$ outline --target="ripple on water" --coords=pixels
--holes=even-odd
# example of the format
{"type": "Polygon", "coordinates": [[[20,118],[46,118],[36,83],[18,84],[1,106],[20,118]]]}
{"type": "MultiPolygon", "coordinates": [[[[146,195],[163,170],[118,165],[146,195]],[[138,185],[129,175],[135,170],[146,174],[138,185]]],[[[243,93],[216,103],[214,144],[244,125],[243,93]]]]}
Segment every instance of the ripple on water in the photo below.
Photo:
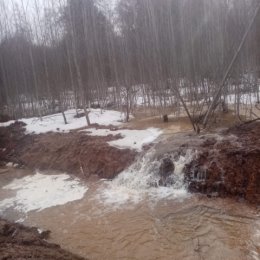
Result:
{"type": "MultiPolygon", "coordinates": [[[[186,187],[179,184],[183,182],[182,167],[188,157],[180,158],[176,165],[177,182],[176,186],[155,188],[150,186],[151,176],[156,182],[158,177],[152,169],[158,170],[159,164],[149,158],[149,163],[145,162],[146,166],[138,164],[133,167],[132,171],[124,172],[111,182],[104,182],[88,183],[89,190],[86,194],[87,187],[78,198],[84,197],[72,203],[67,203],[58,207],[36,208],[41,210],[34,210],[29,212],[26,224],[37,226],[44,230],[51,230],[51,241],[60,244],[64,248],[90,259],[104,259],[108,260],[121,259],[145,259],[154,260],[158,259],[171,260],[179,259],[192,260],[198,260],[202,259],[213,260],[227,259],[232,260],[259,260],[260,248],[260,224],[259,215],[247,205],[227,200],[215,199],[210,200],[204,197],[187,195],[186,187]]],[[[61,179],[68,184],[67,188],[79,188],[83,185],[77,182],[72,185],[74,179],[66,179],[64,175],[61,179]]],[[[10,187],[28,188],[32,188],[20,178],[20,183],[10,187]]],[[[66,197],[64,189],[60,189],[61,195],[66,197]]],[[[35,180],[30,176],[29,180],[35,180]]],[[[36,185],[36,189],[42,189],[36,185]]]]}

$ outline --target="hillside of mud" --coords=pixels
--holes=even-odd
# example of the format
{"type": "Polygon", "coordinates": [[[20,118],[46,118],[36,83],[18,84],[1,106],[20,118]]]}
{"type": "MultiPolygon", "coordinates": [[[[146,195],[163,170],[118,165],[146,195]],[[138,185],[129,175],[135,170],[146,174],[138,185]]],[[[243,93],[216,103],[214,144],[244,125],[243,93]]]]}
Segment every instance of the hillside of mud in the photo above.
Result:
{"type": "MultiPolygon", "coordinates": [[[[260,122],[255,122],[244,124],[227,129],[221,129],[210,132],[204,132],[199,135],[191,132],[181,133],[177,133],[158,143],[155,147],[155,151],[154,160],[158,160],[162,162],[161,167],[166,165],[164,160],[168,158],[174,163],[181,155],[186,158],[187,162],[184,168],[184,182],[190,192],[197,192],[205,194],[209,197],[230,197],[240,199],[244,199],[252,203],[260,205],[260,122]]],[[[167,183],[167,177],[165,185],[171,185],[171,177],[169,183],[167,183]]],[[[167,174],[168,169],[160,175],[167,174]]]]}
{"type": "Polygon", "coordinates": [[[17,259],[21,260],[25,259],[29,259],[62,260],[83,260],[84,258],[79,257],[68,252],[60,248],[60,246],[55,244],[49,243],[45,240],[50,232],[44,232],[40,234],[36,228],[30,228],[19,224],[11,223],[7,221],[0,218],[0,260],[9,259],[17,259]]]}
{"type": "Polygon", "coordinates": [[[198,153],[195,159],[190,162],[186,167],[185,173],[188,184],[189,190],[193,192],[199,192],[207,194],[209,196],[216,196],[225,197],[229,196],[233,197],[242,198],[252,203],[260,205],[260,122],[253,122],[255,123],[246,124],[231,128],[225,131],[223,131],[218,135],[204,136],[200,136],[201,142],[196,149],[198,153]]]}
{"type": "MultiPolygon", "coordinates": [[[[180,133],[171,137],[155,146],[156,153],[155,158],[160,160],[168,154],[183,155],[189,150],[193,150],[193,159],[186,166],[184,170],[186,184],[190,192],[200,192],[206,194],[210,197],[233,197],[242,198],[253,203],[260,204],[260,122],[254,122],[219,131],[197,135],[193,133],[180,133]]],[[[100,178],[112,179],[131,164],[135,160],[136,152],[128,149],[119,149],[109,146],[107,142],[120,138],[120,135],[116,136],[111,135],[100,137],[86,135],[84,132],[74,131],[67,133],[50,133],[38,135],[29,135],[25,134],[24,125],[18,122],[8,127],[0,128],[0,162],[4,165],[8,162],[13,162],[31,169],[50,170],[56,170],[75,174],[81,177],[88,177],[94,175],[100,178]]]]}
{"type": "Polygon", "coordinates": [[[36,135],[25,134],[24,123],[17,122],[7,127],[0,128],[0,164],[4,165],[9,162],[12,162],[30,169],[51,170],[61,171],[71,173],[83,177],[88,177],[92,175],[96,175],[101,178],[112,179],[134,161],[136,153],[128,149],[119,149],[109,146],[106,142],[121,138],[120,135],[114,136],[110,135],[101,137],[87,135],[83,132],[73,131],[69,133],[51,133],[36,135]]]}

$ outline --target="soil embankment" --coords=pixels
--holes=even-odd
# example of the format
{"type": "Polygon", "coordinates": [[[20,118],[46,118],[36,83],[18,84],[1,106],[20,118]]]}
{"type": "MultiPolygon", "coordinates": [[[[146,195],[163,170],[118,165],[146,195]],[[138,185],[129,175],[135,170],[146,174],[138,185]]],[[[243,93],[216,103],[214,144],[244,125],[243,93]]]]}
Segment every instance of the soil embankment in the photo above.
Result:
{"type": "Polygon", "coordinates": [[[60,248],[60,246],[55,244],[49,243],[45,240],[50,232],[44,232],[40,234],[36,228],[31,228],[18,224],[9,222],[0,218],[0,259],[21,259],[19,260],[28,259],[38,259],[53,260],[57,259],[62,260],[83,260],[84,258],[79,257],[68,252],[60,248]]]}
{"type": "MultiPolygon", "coordinates": [[[[252,203],[260,205],[260,124],[255,122],[228,129],[224,131],[197,135],[190,133],[181,133],[164,140],[155,146],[156,154],[156,160],[162,160],[167,153],[176,157],[187,154],[187,150],[191,150],[194,157],[185,167],[184,173],[186,182],[190,191],[204,193],[211,197],[232,197],[243,198],[252,203]]],[[[122,150],[109,146],[107,142],[121,137],[119,136],[92,137],[83,132],[75,131],[68,133],[52,133],[37,135],[25,135],[24,123],[17,123],[5,128],[0,128],[0,163],[12,162],[34,169],[66,171],[84,177],[96,175],[102,178],[113,178],[134,161],[136,153],[128,149],[122,150]]],[[[36,228],[28,228],[18,224],[12,224],[0,218],[0,259],[82,259],[63,250],[58,245],[46,243],[48,232],[40,234],[36,228]]],[[[165,167],[160,167],[160,174],[166,178],[175,171],[174,166],[169,160],[163,160],[165,167]]]]}
{"type": "Polygon", "coordinates": [[[101,178],[113,179],[119,173],[133,162],[135,158],[136,152],[128,149],[119,149],[109,146],[106,142],[121,138],[120,135],[114,136],[111,135],[102,137],[90,136],[83,132],[75,131],[68,133],[51,133],[36,135],[31,135],[25,134],[24,124],[18,122],[6,127],[0,128],[0,162],[3,164],[10,162],[25,166],[31,169],[52,170],[63,171],[84,177],[88,177],[92,175],[96,175],[101,178]]]}
{"type": "Polygon", "coordinates": [[[193,192],[199,192],[208,194],[208,196],[218,196],[225,197],[229,196],[234,197],[243,198],[252,203],[260,204],[260,123],[254,122],[255,123],[246,124],[231,128],[214,137],[201,136],[202,141],[196,149],[198,153],[195,159],[191,163],[186,166],[186,179],[189,184],[189,190],[193,192]]]}
{"type": "MultiPolygon", "coordinates": [[[[186,133],[181,133],[177,136],[173,136],[165,141],[155,146],[158,158],[163,157],[167,153],[178,155],[183,154],[189,149],[194,151],[194,157],[185,167],[185,177],[188,187],[191,192],[200,192],[215,197],[234,197],[243,198],[250,202],[260,204],[260,122],[253,122],[217,132],[198,135],[186,133]]],[[[57,170],[75,174],[82,177],[88,177],[94,175],[100,178],[112,179],[132,163],[135,158],[136,152],[128,149],[119,149],[109,146],[107,142],[120,138],[120,135],[116,136],[111,135],[100,137],[86,135],[86,133],[78,131],[73,131],[69,133],[52,133],[36,135],[26,135],[23,123],[18,122],[8,127],[0,128],[0,162],[13,162],[27,167],[31,169],[50,170],[57,170]]]]}

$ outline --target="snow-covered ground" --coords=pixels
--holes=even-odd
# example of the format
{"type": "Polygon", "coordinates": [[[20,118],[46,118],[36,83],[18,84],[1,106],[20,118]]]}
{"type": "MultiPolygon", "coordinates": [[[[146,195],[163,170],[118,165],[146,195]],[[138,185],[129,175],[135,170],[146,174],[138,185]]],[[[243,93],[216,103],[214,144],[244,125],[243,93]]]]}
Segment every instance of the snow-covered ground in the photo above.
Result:
{"type": "MultiPolygon", "coordinates": [[[[239,102],[242,104],[255,104],[257,101],[257,96],[254,94],[241,94],[239,97],[239,102]]],[[[227,102],[231,104],[235,104],[236,102],[236,98],[237,98],[235,94],[229,94],[231,95],[227,95],[227,102]]]]}
{"type": "MultiPolygon", "coordinates": [[[[65,112],[65,113],[68,124],[65,124],[63,117],[61,113],[48,116],[42,118],[42,122],[39,118],[29,118],[18,120],[26,123],[26,132],[30,134],[32,133],[37,134],[45,133],[50,132],[66,132],[84,127],[87,125],[85,117],[75,118],[75,110],[69,110],[65,112]]],[[[93,128],[85,130],[87,135],[98,136],[116,135],[120,134],[123,138],[109,142],[110,145],[119,148],[127,148],[134,149],[141,152],[143,144],[148,144],[154,141],[162,132],[160,129],[153,128],[149,128],[145,130],[133,130],[121,129],[116,131],[112,131],[108,129],[98,129],[93,128]]],[[[91,111],[89,114],[90,122],[93,124],[98,124],[107,126],[110,125],[118,126],[123,124],[123,116],[121,112],[110,110],[103,110],[101,114],[101,109],[91,109],[91,111]]],[[[14,121],[10,121],[5,123],[0,123],[0,126],[5,127],[15,122],[14,121]]]]}
{"type": "Polygon", "coordinates": [[[88,189],[87,186],[81,184],[80,180],[72,177],[66,174],[52,175],[48,175],[42,174],[37,172],[35,175],[31,175],[20,179],[15,179],[9,184],[3,187],[4,190],[13,190],[17,191],[16,196],[9,198],[0,201],[0,212],[5,210],[9,208],[14,208],[20,212],[26,213],[33,210],[37,210],[40,211],[47,208],[59,205],[62,205],[72,201],[82,199],[84,195],[88,189]]]}
{"type": "Polygon", "coordinates": [[[114,131],[112,131],[108,129],[98,129],[90,128],[92,129],[83,130],[86,131],[88,135],[94,136],[98,136],[117,135],[119,134],[124,138],[108,142],[109,145],[119,148],[125,148],[134,149],[138,151],[142,150],[143,145],[148,144],[152,142],[159,137],[162,133],[163,132],[159,129],[153,128],[149,128],[145,130],[135,130],[121,129],[114,131]]]}
{"type": "MultiPolygon", "coordinates": [[[[65,124],[63,117],[61,113],[43,117],[42,121],[38,118],[30,118],[20,119],[19,121],[26,123],[26,129],[27,133],[33,133],[37,134],[49,132],[66,132],[83,127],[87,125],[85,117],[75,118],[75,110],[69,110],[65,112],[65,113],[68,124],[65,124]]],[[[118,125],[122,124],[123,120],[123,116],[121,112],[110,110],[102,110],[102,114],[100,109],[91,109],[91,112],[89,114],[90,122],[93,124],[108,125],[112,124],[113,125],[118,125]]],[[[14,120],[4,123],[0,123],[0,127],[5,127],[15,122],[14,120]]]]}

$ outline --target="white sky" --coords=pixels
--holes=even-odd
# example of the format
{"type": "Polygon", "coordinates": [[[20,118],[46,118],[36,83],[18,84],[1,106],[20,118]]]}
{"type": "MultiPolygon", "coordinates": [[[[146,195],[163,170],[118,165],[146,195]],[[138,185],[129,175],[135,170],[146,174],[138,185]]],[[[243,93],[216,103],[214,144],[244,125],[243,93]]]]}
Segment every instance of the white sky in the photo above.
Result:
{"type": "MultiPolygon", "coordinates": [[[[38,34],[38,38],[40,41],[41,37],[40,32],[42,31],[40,28],[37,15],[37,8],[39,11],[39,20],[42,21],[43,19],[44,12],[43,12],[45,8],[49,8],[47,9],[55,8],[57,11],[61,5],[62,6],[66,4],[67,0],[0,0],[0,39],[2,38],[1,31],[4,35],[8,32],[12,34],[15,30],[15,21],[17,16],[14,11],[16,5],[18,6],[20,15],[22,15],[26,21],[30,23],[32,31],[34,35],[38,34]],[[7,12],[3,12],[3,5],[7,10],[7,12]]],[[[108,8],[111,10],[115,9],[116,3],[120,0],[103,0],[103,5],[105,6],[104,11],[108,8]]],[[[36,40],[37,38],[33,39],[36,40]]]]}

